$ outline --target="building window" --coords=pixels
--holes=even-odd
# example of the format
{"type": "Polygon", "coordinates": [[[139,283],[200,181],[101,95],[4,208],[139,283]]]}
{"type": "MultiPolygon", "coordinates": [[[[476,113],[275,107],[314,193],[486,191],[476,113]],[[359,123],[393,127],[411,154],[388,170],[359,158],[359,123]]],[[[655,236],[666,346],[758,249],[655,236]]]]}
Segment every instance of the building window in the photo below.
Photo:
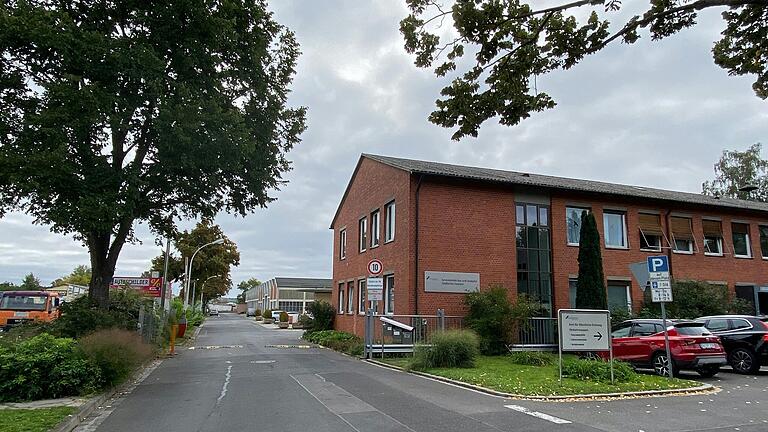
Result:
{"type": "Polygon", "coordinates": [[[525,294],[540,302],[544,308],[551,314],[552,310],[551,254],[550,233],[548,227],[548,206],[535,204],[516,204],[516,214],[517,290],[518,294],[525,294]]]}
{"type": "Polygon", "coordinates": [[[365,217],[359,220],[359,252],[365,252],[367,245],[367,219],[365,217]]]}
{"type": "Polygon", "coordinates": [[[661,252],[661,241],[662,233],[660,221],[660,217],[658,214],[640,213],[639,218],[640,248],[642,250],[661,252]]]}
{"type": "Polygon", "coordinates": [[[577,284],[577,279],[571,278],[569,280],[569,300],[570,308],[576,308],[576,304],[577,284]]]}
{"type": "Polygon", "coordinates": [[[371,236],[370,245],[372,248],[379,245],[380,235],[380,212],[381,211],[377,210],[371,213],[371,231],[370,238],[371,236]]]}
{"type": "Polygon", "coordinates": [[[590,209],[574,207],[566,207],[567,242],[570,245],[578,245],[580,240],[581,220],[583,214],[588,212],[590,209]]]}
{"type": "Polygon", "coordinates": [[[603,216],[604,224],[604,230],[605,246],[615,248],[627,248],[628,246],[626,232],[626,215],[624,212],[606,211],[603,216]]]}
{"type": "Polygon", "coordinates": [[[732,236],[734,251],[734,255],[738,257],[751,257],[751,252],[749,232],[749,225],[740,223],[732,223],[732,236]]]}
{"type": "Polygon", "coordinates": [[[609,310],[613,310],[618,309],[625,310],[631,313],[631,299],[629,282],[608,281],[607,288],[607,299],[609,310]]]}
{"type": "Polygon", "coordinates": [[[385,299],[384,312],[387,314],[394,314],[394,304],[395,294],[394,275],[386,275],[384,281],[385,285],[384,290],[385,288],[384,299],[385,299]]]}
{"type": "Polygon", "coordinates": [[[768,226],[759,226],[760,240],[761,250],[761,254],[764,259],[768,259],[768,226]]]}
{"type": "Polygon", "coordinates": [[[358,280],[358,313],[365,313],[366,297],[366,280],[358,280]]]}
{"type": "Polygon", "coordinates": [[[702,222],[704,237],[704,251],[705,255],[723,256],[721,222],[716,220],[703,220],[702,222]]]}
{"type": "Polygon", "coordinates": [[[693,251],[693,237],[691,219],[686,217],[680,217],[674,216],[670,218],[670,222],[674,252],[691,254],[693,251]]]}
{"type": "Polygon", "coordinates": [[[386,216],[385,225],[385,242],[389,242],[394,240],[395,234],[395,203],[396,202],[392,201],[385,206],[385,218],[386,216]]]}
{"type": "Polygon", "coordinates": [[[340,231],[339,245],[340,243],[340,259],[343,259],[342,260],[346,258],[347,236],[346,229],[344,229],[340,231]]]}
{"type": "Polygon", "coordinates": [[[338,313],[341,314],[344,312],[344,284],[340,283],[338,287],[338,313]]]}
{"type": "Polygon", "coordinates": [[[354,282],[351,281],[347,283],[347,313],[352,314],[354,313],[355,304],[354,301],[354,282]]]}

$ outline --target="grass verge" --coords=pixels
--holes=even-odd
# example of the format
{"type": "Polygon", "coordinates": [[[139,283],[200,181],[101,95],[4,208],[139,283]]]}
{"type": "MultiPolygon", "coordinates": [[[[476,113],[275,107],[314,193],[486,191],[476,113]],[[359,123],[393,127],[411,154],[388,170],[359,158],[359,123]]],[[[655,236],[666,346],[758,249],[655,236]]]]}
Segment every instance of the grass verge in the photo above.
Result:
{"type": "MultiPolygon", "coordinates": [[[[424,372],[506,393],[531,396],[555,396],[661,390],[681,389],[699,386],[700,382],[678,379],[672,379],[641,373],[637,381],[612,384],[608,382],[600,382],[563,377],[562,385],[558,380],[558,365],[534,366],[513,364],[507,356],[478,356],[474,368],[430,368],[424,372]]],[[[404,367],[409,358],[384,359],[386,363],[400,367],[404,367]]]]}
{"type": "Polygon", "coordinates": [[[27,409],[4,409],[0,410],[0,432],[46,432],[62,421],[68,416],[76,411],[76,408],[70,407],[55,407],[53,408],[27,409]]]}

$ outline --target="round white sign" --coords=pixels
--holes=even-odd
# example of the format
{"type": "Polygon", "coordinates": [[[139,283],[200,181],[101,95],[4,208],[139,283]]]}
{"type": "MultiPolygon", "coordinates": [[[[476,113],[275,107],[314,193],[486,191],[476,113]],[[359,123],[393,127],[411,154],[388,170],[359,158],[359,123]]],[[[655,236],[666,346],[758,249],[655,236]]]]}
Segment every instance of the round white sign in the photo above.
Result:
{"type": "Polygon", "coordinates": [[[380,275],[383,270],[383,264],[378,259],[374,259],[369,262],[367,266],[368,272],[372,275],[380,275]]]}

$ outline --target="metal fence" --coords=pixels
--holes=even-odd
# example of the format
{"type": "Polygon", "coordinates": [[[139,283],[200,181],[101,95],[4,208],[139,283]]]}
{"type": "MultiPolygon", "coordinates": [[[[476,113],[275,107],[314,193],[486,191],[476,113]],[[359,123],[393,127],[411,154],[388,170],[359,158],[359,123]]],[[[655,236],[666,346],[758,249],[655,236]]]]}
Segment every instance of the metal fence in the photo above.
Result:
{"type": "Polygon", "coordinates": [[[457,316],[446,316],[443,310],[439,309],[435,315],[382,315],[374,314],[372,310],[367,311],[365,323],[364,356],[368,358],[394,353],[412,353],[416,344],[429,344],[432,336],[435,332],[463,328],[463,317],[457,316]]]}
{"type": "Polygon", "coordinates": [[[137,331],[145,342],[151,344],[159,342],[164,334],[164,324],[167,320],[167,316],[166,312],[150,303],[145,303],[140,306],[137,327],[137,331]]]}
{"type": "Polygon", "coordinates": [[[557,318],[547,317],[534,317],[524,320],[520,320],[514,324],[518,338],[509,345],[509,350],[540,350],[557,349],[558,344],[557,323],[557,318]]]}

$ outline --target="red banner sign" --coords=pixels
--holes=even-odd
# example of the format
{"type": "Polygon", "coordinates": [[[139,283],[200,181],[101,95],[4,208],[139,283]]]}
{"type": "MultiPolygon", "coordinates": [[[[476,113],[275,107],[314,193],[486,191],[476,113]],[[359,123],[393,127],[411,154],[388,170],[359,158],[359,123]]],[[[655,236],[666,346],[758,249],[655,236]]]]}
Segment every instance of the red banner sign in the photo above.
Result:
{"type": "Polygon", "coordinates": [[[160,297],[162,288],[162,278],[142,277],[114,277],[110,287],[114,289],[119,288],[128,287],[139,290],[141,291],[143,295],[150,297],[160,297]]]}

